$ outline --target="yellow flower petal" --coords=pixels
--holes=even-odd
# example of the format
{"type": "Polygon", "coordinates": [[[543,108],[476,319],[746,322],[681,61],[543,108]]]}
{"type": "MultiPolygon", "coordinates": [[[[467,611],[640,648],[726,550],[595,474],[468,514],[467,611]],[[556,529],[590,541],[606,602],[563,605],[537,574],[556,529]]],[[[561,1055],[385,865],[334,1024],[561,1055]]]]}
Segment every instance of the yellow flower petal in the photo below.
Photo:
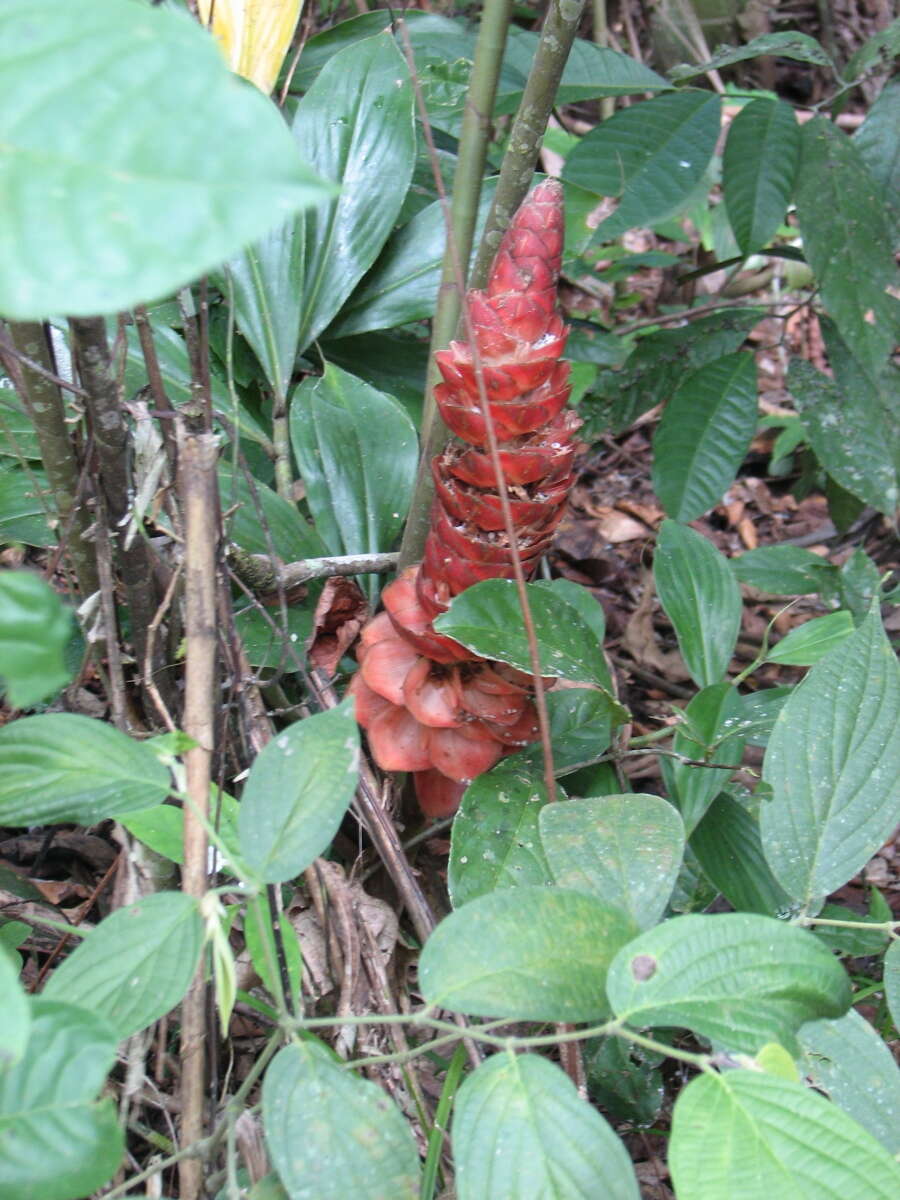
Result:
{"type": "Polygon", "coordinates": [[[213,33],[220,44],[232,70],[251,81],[267,95],[271,92],[292,39],[303,8],[304,0],[199,0],[199,12],[204,25],[209,25],[211,12],[213,33]]]}

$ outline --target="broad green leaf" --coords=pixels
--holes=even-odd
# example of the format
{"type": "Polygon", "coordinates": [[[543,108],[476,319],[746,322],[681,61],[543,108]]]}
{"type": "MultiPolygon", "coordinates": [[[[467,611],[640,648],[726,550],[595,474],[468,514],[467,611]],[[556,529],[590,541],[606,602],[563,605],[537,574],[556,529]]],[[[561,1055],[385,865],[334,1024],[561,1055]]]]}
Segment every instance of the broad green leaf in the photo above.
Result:
{"type": "Polygon", "coordinates": [[[833,586],[837,571],[828,561],[804,548],[791,545],[773,545],[750,550],[729,560],[730,567],[738,580],[764,591],[778,595],[793,595],[812,594],[833,586]]]}
{"type": "Polygon", "coordinates": [[[853,141],[880,193],[894,234],[893,246],[900,244],[900,140],[895,136],[900,123],[900,78],[895,77],[886,83],[854,136],[853,141]]]}
{"type": "Polygon", "coordinates": [[[803,1085],[758,1071],[729,1071],[723,1074],[706,1073],[692,1080],[681,1093],[675,1105],[668,1161],[679,1200],[772,1200],[776,1197],[813,1197],[817,1200],[894,1200],[900,1190],[900,1168],[872,1136],[831,1102],[803,1085]]]}
{"type": "Polygon", "coordinates": [[[685,1027],[723,1051],[753,1053],[773,1039],[793,1050],[797,1028],[809,1019],[841,1016],[849,1007],[851,995],[847,974],[828,949],[808,931],[754,913],[680,915],[645,933],[621,950],[610,967],[607,989],[614,1014],[634,1026],[660,1025],[685,1027]]]}
{"type": "Polygon", "coordinates": [[[481,895],[503,888],[531,885],[545,885],[552,882],[538,831],[538,816],[547,799],[546,790],[536,771],[517,769],[508,759],[474,780],[467,788],[452,828],[447,883],[453,908],[457,908],[481,895]]]}
{"type": "Polygon", "coordinates": [[[308,594],[301,603],[293,603],[288,607],[286,624],[282,622],[281,614],[277,608],[268,608],[264,613],[255,607],[241,610],[235,613],[235,627],[251,666],[255,668],[270,668],[290,673],[298,671],[306,660],[305,646],[313,628],[315,604],[322,587],[321,582],[310,582],[308,594]]]}
{"type": "Polygon", "coordinates": [[[117,0],[72,0],[62,7],[53,0],[7,0],[0,19],[0,90],[4,96],[6,217],[0,237],[0,311],[15,318],[43,318],[61,308],[76,316],[115,311],[158,297],[198,277],[294,211],[323,201],[333,190],[302,161],[278,111],[266,98],[231,75],[212,40],[185,13],[117,0]]]}
{"type": "Polygon", "coordinates": [[[651,1126],[659,1116],[665,1096],[661,1065],[664,1055],[648,1051],[618,1037],[611,1036],[582,1041],[589,1097],[614,1119],[627,1122],[639,1128],[651,1126]]]}
{"type": "Polygon", "coordinates": [[[712,767],[695,766],[675,761],[672,770],[675,800],[683,818],[686,832],[689,837],[715,797],[727,784],[732,772],[721,769],[723,765],[735,768],[741,763],[745,742],[740,733],[743,710],[740,695],[729,683],[709,685],[692,698],[685,711],[685,722],[676,730],[672,750],[690,760],[720,764],[712,767]]]}
{"type": "Polygon", "coordinates": [[[0,393],[0,456],[8,456],[15,459],[22,457],[33,460],[41,459],[40,449],[33,423],[13,392],[2,389],[0,393]]]}
{"type": "Polygon", "coordinates": [[[26,708],[59,691],[72,677],[64,662],[64,650],[73,630],[71,613],[54,590],[38,575],[28,571],[5,571],[0,576],[0,690],[5,690],[11,707],[26,708]]]}
{"type": "Polygon", "coordinates": [[[347,1200],[348,1196],[379,1200],[414,1200],[418,1195],[419,1168],[418,1153],[409,1125],[381,1086],[353,1074],[322,1044],[308,1039],[285,1046],[273,1060],[266,1073],[262,1091],[262,1118],[268,1152],[290,1200],[316,1196],[316,1200],[347,1200]]]}
{"type": "MultiPolygon", "coordinates": [[[[807,436],[822,466],[846,491],[890,516],[896,509],[900,495],[898,491],[898,467],[893,445],[894,437],[880,406],[867,402],[865,393],[845,390],[805,360],[796,358],[791,361],[787,377],[788,386],[796,402],[807,436]]],[[[872,380],[865,380],[870,396],[873,390],[872,380]]]]}
{"type": "Polygon", "coordinates": [[[105,1018],[120,1041],[145,1028],[180,1003],[189,986],[199,962],[204,932],[195,900],[180,892],[161,892],[147,896],[131,906],[116,910],[89,933],[54,972],[43,995],[80,1005],[105,1018]]]}
{"type": "Polygon", "coordinates": [[[734,650],[741,622],[742,610],[740,591],[726,560],[707,539],[695,531],[672,520],[665,520],[660,527],[654,561],[654,578],[659,599],[674,628],[682,656],[693,679],[701,688],[720,681],[725,675],[734,650]]]}
{"type": "Polygon", "coordinates": [[[581,436],[598,436],[608,428],[619,434],[642,414],[658,403],[659,397],[672,394],[686,375],[707,363],[737,351],[745,340],[748,332],[764,315],[761,309],[738,308],[695,320],[680,328],[658,330],[640,339],[622,368],[599,371],[595,383],[579,408],[580,414],[588,418],[588,431],[581,436]]]}
{"type": "Polygon", "coordinates": [[[116,1059],[116,1037],[102,1017],[74,1005],[37,997],[32,1000],[32,1027],[24,1058],[0,1076],[0,1200],[81,1200],[105,1184],[118,1168],[124,1152],[123,1137],[112,1098],[95,1099],[116,1059]]]}
{"type": "Polygon", "coordinates": [[[869,913],[859,913],[857,909],[834,903],[826,903],[817,914],[817,922],[812,928],[816,936],[834,952],[847,957],[866,957],[883,955],[891,939],[883,927],[885,922],[893,919],[892,911],[878,891],[873,889],[869,913]],[[828,920],[852,923],[849,927],[825,924],[828,920]],[[875,913],[882,905],[884,909],[875,913]]]}
{"type": "Polygon", "coordinates": [[[800,133],[792,108],[780,100],[756,99],[745,105],[730,126],[723,157],[723,191],[730,224],[742,253],[747,255],[765,246],[781,225],[792,193],[800,152],[800,133]]]}
{"type": "Polygon", "coordinates": [[[320,342],[320,347],[326,361],[340,367],[398,400],[410,416],[417,428],[420,424],[429,350],[427,341],[415,336],[394,331],[380,331],[374,333],[320,342]]]}
{"type": "MultiPolygon", "coordinates": [[[[182,864],[184,860],[184,809],[180,806],[165,804],[120,818],[121,822],[130,833],[156,853],[178,864],[182,864]]],[[[236,799],[213,785],[210,790],[209,820],[223,841],[237,858],[237,820],[239,805],[236,799]]]]}
{"type": "Polygon", "coordinates": [[[713,154],[720,126],[720,100],[713,92],[688,90],[652,98],[628,109],[622,109],[588,133],[568,156],[561,178],[599,196],[619,197],[619,208],[597,226],[594,241],[611,241],[632,227],[650,225],[673,214],[701,179],[713,154]]]}
{"type": "Polygon", "coordinates": [[[788,665],[811,666],[844,642],[854,632],[854,622],[851,614],[845,610],[839,610],[807,621],[793,629],[767,652],[767,661],[788,665]]]}
{"type": "Polygon", "coordinates": [[[130,738],[109,724],[76,714],[48,714],[22,718],[0,729],[0,822],[11,825],[36,825],[71,821],[90,826],[103,819],[156,805],[165,799],[171,788],[169,773],[150,746],[130,738]]]}
{"type": "Polygon", "coordinates": [[[310,557],[320,557],[328,554],[328,549],[316,530],[312,528],[295,507],[271,489],[255,480],[251,483],[245,470],[233,472],[230,463],[222,462],[219,467],[219,484],[223,508],[234,509],[228,524],[228,537],[247,553],[274,555],[285,562],[294,562],[310,557]]]}
{"type": "MultiPolygon", "coordinates": [[[[351,554],[382,552],[392,549],[405,521],[416,473],[418,454],[416,433],[410,418],[394,399],[338,367],[327,363],[322,378],[308,377],[293,393],[290,408],[290,426],[292,443],[317,530],[332,553],[351,554]]],[[[369,576],[371,600],[377,598],[377,577],[369,576]]]]}
{"type": "Polygon", "coordinates": [[[726,45],[719,46],[713,56],[704,63],[676,66],[670,73],[671,78],[678,82],[715,69],[764,55],[773,55],[811,64],[834,68],[831,60],[826,52],[814,38],[803,33],[791,31],[761,35],[738,47],[726,45]]]}
{"type": "MultiPolygon", "coordinates": [[[[572,688],[549,692],[546,696],[555,776],[562,776],[594,762],[608,749],[613,725],[621,723],[624,710],[607,693],[590,688],[572,688]]],[[[538,742],[508,758],[507,762],[539,772],[543,769],[543,750],[538,742]]]]}
{"type": "Polygon", "coordinates": [[[296,334],[296,349],[302,352],[332,320],[383,247],[401,207],[411,176],[416,153],[413,114],[413,92],[407,65],[389,33],[378,34],[338,53],[327,63],[297,107],[291,127],[301,154],[324,176],[342,185],[339,198],[297,218],[295,236],[303,251],[293,283],[302,298],[296,334]]]}
{"type": "Polygon", "coordinates": [[[419,963],[419,986],[427,1003],[471,1015],[505,1017],[515,1020],[574,1022],[602,1020],[609,1012],[605,991],[607,969],[615,953],[636,934],[636,927],[621,909],[577,892],[545,887],[519,887],[488,893],[462,906],[440,923],[425,944],[419,963]]]}
{"type": "Polygon", "coordinates": [[[793,691],[793,686],[780,686],[772,688],[765,688],[742,696],[742,714],[739,729],[748,744],[766,747],[776,719],[788,697],[793,691]]]}
{"type": "Polygon", "coordinates": [[[726,793],[716,798],[693,832],[690,844],[704,872],[736,911],[753,912],[769,916],[782,916],[791,912],[794,905],[791,899],[774,878],[763,853],[758,822],[746,808],[726,793]]]}
{"type": "Polygon", "coordinates": [[[893,940],[890,945],[884,958],[883,967],[883,978],[885,999],[895,1027],[900,1030],[900,941],[893,940]]]}
{"type": "Polygon", "coordinates": [[[300,874],[330,844],[353,797],[358,778],[359,738],[352,701],[345,701],[336,707],[300,721],[279,732],[254,760],[243,794],[238,819],[238,834],[243,861],[266,883],[279,883],[300,874]]]}
{"type": "Polygon", "coordinates": [[[876,606],[860,627],[835,650],[813,667],[785,704],[777,720],[766,752],[763,773],[774,794],[760,811],[763,849],[778,881],[796,899],[807,905],[833,892],[854,875],[885,841],[900,820],[900,668],[883,631],[876,606]]]}
{"type": "Polygon", "coordinates": [[[753,354],[739,352],[710,362],[686,377],[668,402],[653,438],[652,476],[654,488],[668,514],[681,522],[693,521],[716,504],[733,481],[750,445],[757,424],[756,367],[753,354]]]}
{"type": "Polygon", "coordinates": [[[21,1058],[29,1037],[31,1018],[28,1000],[18,978],[19,971],[14,964],[13,955],[7,951],[5,944],[0,943],[0,994],[3,998],[4,1017],[0,1030],[0,1077],[21,1058]]]}
{"type": "Polygon", "coordinates": [[[55,519],[55,512],[52,493],[42,471],[0,468],[0,544],[21,542],[27,545],[42,547],[54,546],[56,539],[48,524],[48,513],[55,519]]]}
{"type": "Polygon", "coordinates": [[[812,1085],[827,1095],[871,1134],[892,1154],[900,1153],[900,1071],[889,1049],[870,1024],[854,1008],[838,1020],[821,1020],[805,1024],[798,1032],[804,1073],[812,1085]]]}
{"type": "Polygon", "coordinates": [[[896,341],[896,304],[884,289],[897,284],[897,274],[890,251],[891,239],[881,195],[853,141],[824,117],[816,117],[801,127],[802,156],[796,191],[796,202],[806,257],[815,274],[823,304],[865,368],[874,375],[880,371],[896,341]]]}
{"type": "MultiPolygon", "coordinates": [[[[454,638],[478,654],[505,662],[523,671],[531,672],[531,661],[516,586],[512,581],[498,579],[476,584],[453,599],[449,611],[435,619],[435,630],[454,638]]],[[[527,586],[528,601],[534,625],[542,674],[606,688],[608,673],[601,647],[594,632],[571,605],[551,590],[534,583],[527,586]]]]}
{"type": "Polygon", "coordinates": [[[684,848],[684,827],[676,810],[666,801],[657,796],[636,793],[571,800],[549,805],[540,811],[538,820],[541,842],[557,886],[586,893],[621,907],[641,929],[654,925],[663,914],[680,869],[684,848]]]}
{"type": "Polygon", "coordinates": [[[508,1050],[492,1056],[465,1080],[456,1097],[452,1129],[456,1192],[459,1200],[483,1200],[487,1197],[564,1197],[568,1200],[639,1200],[639,1189],[627,1150],[603,1117],[578,1095],[577,1090],[561,1068],[536,1054],[517,1055],[508,1050]]]}

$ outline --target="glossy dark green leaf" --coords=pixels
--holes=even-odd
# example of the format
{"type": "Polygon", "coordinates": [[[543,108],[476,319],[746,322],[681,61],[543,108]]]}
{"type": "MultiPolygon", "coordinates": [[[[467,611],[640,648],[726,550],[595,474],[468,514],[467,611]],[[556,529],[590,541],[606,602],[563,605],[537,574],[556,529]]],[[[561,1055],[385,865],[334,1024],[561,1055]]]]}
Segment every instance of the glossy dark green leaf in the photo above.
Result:
{"type": "Polygon", "coordinates": [[[294,724],[279,733],[255,758],[243,793],[238,820],[238,834],[243,860],[266,883],[278,883],[300,874],[330,844],[352,799],[358,780],[359,736],[351,700],[294,724]]]}
{"type": "Polygon", "coordinates": [[[821,1020],[805,1024],[798,1032],[804,1074],[817,1089],[823,1092],[879,1141],[893,1156],[900,1152],[900,1071],[889,1049],[870,1024],[854,1008],[838,1020],[821,1020]]]}
{"type": "Polygon", "coordinates": [[[471,1015],[505,1017],[515,1020],[574,1022],[602,1020],[609,1012],[605,991],[606,973],[614,954],[636,934],[636,928],[622,910],[585,894],[546,887],[518,887],[488,893],[462,906],[439,924],[424,946],[419,964],[419,986],[427,1003],[471,1015]]]}
{"type": "Polygon", "coordinates": [[[713,92],[689,90],[662,95],[618,112],[588,133],[569,155],[561,177],[596,195],[620,198],[616,212],[596,226],[595,240],[610,241],[632,227],[650,225],[674,213],[701,179],[711,159],[719,133],[720,100],[713,92]]]}
{"type": "Polygon", "coordinates": [[[180,1003],[196,971],[203,940],[203,927],[195,899],[179,892],[161,892],[147,896],[129,907],[118,909],[96,926],[54,971],[43,995],[80,1005],[105,1018],[120,1041],[149,1026],[180,1003]]]}
{"type": "Polygon", "coordinates": [[[227,527],[229,539],[248,553],[274,555],[285,562],[299,561],[305,558],[323,556],[328,553],[326,545],[315,529],[304,519],[296,508],[271,489],[255,480],[251,482],[243,470],[233,471],[230,462],[221,462],[219,469],[219,485],[223,509],[232,510],[227,527]]]}
{"type": "Polygon", "coordinates": [[[486,1197],[554,1196],[575,1200],[593,1200],[600,1195],[611,1200],[639,1200],[639,1190],[629,1155],[609,1124],[583,1099],[561,1068],[536,1054],[518,1055],[510,1051],[492,1056],[465,1080],[456,1097],[452,1129],[456,1193],[460,1200],[482,1200],[486,1197]]]}
{"type": "Polygon", "coordinates": [[[788,665],[811,666],[840,645],[853,633],[854,625],[852,615],[844,609],[808,620],[797,626],[770,648],[766,656],[767,661],[788,665]]]}
{"type": "Polygon", "coordinates": [[[642,1128],[654,1124],[661,1110],[665,1096],[662,1072],[660,1068],[663,1056],[634,1045],[623,1038],[611,1037],[588,1039],[582,1043],[589,1098],[612,1118],[642,1128]]]}
{"type": "MultiPolygon", "coordinates": [[[[22,1057],[30,1033],[31,1017],[27,996],[19,980],[19,969],[14,963],[13,955],[4,942],[0,944],[0,993],[3,997],[4,1018],[0,1031],[0,1076],[22,1057]]],[[[26,926],[26,937],[31,930],[26,926]]]]}
{"type": "Polygon", "coordinates": [[[32,1000],[32,1029],[24,1056],[15,1066],[0,1074],[0,1192],[1,1200],[81,1200],[105,1184],[117,1170],[124,1151],[123,1137],[112,1098],[95,1099],[116,1059],[116,1036],[100,1016],[74,1005],[37,997],[32,1000]]]}
{"type": "Polygon", "coordinates": [[[813,667],[782,708],[768,745],[763,773],[775,796],[761,807],[761,828],[764,851],[778,882],[795,898],[805,904],[824,898],[854,876],[890,835],[900,818],[900,666],[884,633],[876,606],[861,626],[837,648],[813,667]]]}
{"type": "Polygon", "coordinates": [[[192,280],[296,210],[321,201],[332,191],[301,159],[277,110],[266,97],[231,74],[212,40],[185,13],[115,0],[73,0],[62,8],[52,0],[9,0],[2,8],[0,83],[4,97],[7,154],[5,219],[0,236],[0,311],[17,318],[42,318],[61,309],[78,316],[119,310],[160,296],[192,280]]]}
{"type": "Polygon", "coordinates": [[[17,460],[21,457],[33,460],[41,458],[40,449],[31,419],[16,398],[12,391],[0,391],[0,456],[7,456],[17,460]]]}
{"type": "Polygon", "coordinates": [[[149,745],[130,738],[111,725],[81,715],[57,713],[22,718],[0,729],[0,821],[10,825],[32,825],[72,821],[89,826],[106,818],[162,803],[171,789],[169,772],[149,745]]]}
{"type": "Polygon", "coordinates": [[[657,796],[636,793],[563,801],[540,809],[538,823],[541,841],[555,882],[559,887],[584,892],[621,907],[641,929],[658,922],[666,906],[681,865],[685,839],[682,821],[671,804],[657,796]]]}
{"type": "Polygon", "coordinates": [[[309,592],[302,602],[289,604],[286,620],[283,624],[279,610],[275,607],[260,611],[257,607],[240,610],[235,615],[235,626],[250,664],[253,668],[266,668],[296,673],[306,662],[306,642],[312,632],[315,606],[322,589],[321,582],[309,584],[309,592]]]}
{"type": "Polygon", "coordinates": [[[829,56],[814,38],[801,32],[790,31],[760,35],[738,47],[724,45],[719,47],[714,55],[703,63],[693,65],[679,65],[670,72],[671,78],[679,82],[718,68],[761,56],[773,55],[819,66],[833,67],[829,56]]]}
{"type": "Polygon", "coordinates": [[[410,416],[417,428],[420,424],[428,358],[428,340],[381,330],[380,332],[320,342],[320,347],[326,361],[340,367],[398,400],[410,416]]]}
{"type": "Polygon", "coordinates": [[[309,1039],[283,1047],[268,1068],[263,1085],[262,1116],[268,1152],[290,1200],[315,1196],[317,1200],[347,1200],[348,1196],[387,1200],[414,1200],[418,1195],[419,1166],[417,1149],[410,1127],[383,1088],[348,1071],[326,1047],[309,1039]]]}
{"type": "MultiPolygon", "coordinates": [[[[437,630],[458,640],[468,648],[486,657],[498,659],[524,671],[531,672],[531,661],[515,583],[505,580],[490,580],[471,587],[454,599],[448,612],[438,617],[433,624],[437,630]]],[[[571,605],[551,590],[535,584],[528,584],[526,588],[537,640],[542,674],[605,687],[608,673],[596,635],[571,605]]]]}
{"type": "Polygon", "coordinates": [[[72,678],[62,656],[72,632],[72,616],[55,591],[38,575],[28,571],[5,571],[0,576],[0,690],[5,690],[10,704],[18,708],[28,707],[60,690],[72,678]]]}
{"type": "Polygon", "coordinates": [[[801,128],[802,157],[795,197],[806,257],[815,274],[823,304],[863,366],[873,374],[880,372],[896,340],[897,321],[895,303],[885,290],[898,282],[891,252],[891,239],[880,191],[867,170],[861,154],[849,137],[824,117],[815,117],[801,128]]]}
{"type": "MultiPolygon", "coordinates": [[[[418,457],[416,432],[408,415],[391,396],[386,395],[336,366],[327,364],[322,378],[308,378],[294,391],[290,408],[290,427],[293,446],[317,529],[331,552],[341,555],[391,550],[403,527],[415,479],[418,457]]],[[[369,576],[372,599],[377,595],[377,577],[369,576]]]]}
{"type": "MultiPolygon", "coordinates": [[[[850,493],[886,514],[894,513],[899,500],[897,459],[894,450],[894,434],[881,411],[863,391],[847,391],[803,359],[796,358],[791,361],[787,378],[788,386],[796,402],[806,433],[820,463],[837,482],[850,493]]],[[[868,380],[867,391],[871,392],[872,384],[868,380]]]]}
{"type": "Polygon", "coordinates": [[[748,551],[730,559],[729,565],[739,581],[775,595],[794,595],[811,594],[833,586],[836,579],[836,570],[828,561],[804,548],[791,545],[771,545],[748,551]]]}
{"type": "Polygon", "coordinates": [[[863,123],[857,131],[853,140],[879,190],[887,211],[894,235],[893,246],[900,244],[900,142],[895,135],[900,123],[900,79],[896,76],[885,84],[881,92],[869,110],[863,123]]]}
{"type": "Polygon", "coordinates": [[[694,520],[716,504],[733,481],[755,433],[757,420],[756,367],[752,353],[739,352],[710,362],[686,377],[668,402],[654,436],[652,473],[654,488],[669,516],[683,522],[694,520]]]}
{"type": "Polygon", "coordinates": [[[706,1073],[692,1080],[677,1099],[673,1115],[669,1162],[679,1200],[771,1200],[775,1197],[807,1196],[822,1200],[894,1200],[900,1188],[900,1169],[878,1142],[842,1110],[804,1085],[757,1071],[731,1071],[721,1074],[706,1073]]]}
{"type": "Polygon", "coordinates": [[[609,969],[608,994],[614,1013],[634,1026],[667,1025],[687,1028],[720,1049],[754,1054],[767,1042],[776,1041],[793,1050],[797,1028],[809,1019],[841,1016],[850,1005],[851,993],[847,975],[828,949],[808,931],[755,913],[679,915],[648,931],[620,951],[609,969]]]}
{"type": "MultiPolygon", "coordinates": [[[[613,726],[622,723],[624,710],[607,693],[590,688],[572,688],[549,692],[546,697],[552,746],[554,774],[563,776],[595,761],[608,749],[613,726]]],[[[537,773],[543,772],[543,750],[538,742],[514,754],[508,761],[520,765],[528,764],[537,773]]]]}
{"type": "Polygon", "coordinates": [[[56,539],[48,524],[48,513],[55,518],[52,494],[43,472],[34,470],[26,471],[15,468],[2,468],[0,472],[0,543],[20,543],[41,547],[54,546],[56,539]]]}
{"type": "Polygon", "coordinates": [[[752,101],[743,107],[730,126],[723,157],[723,191],[730,224],[742,253],[748,255],[766,245],[783,222],[794,184],[800,153],[800,132],[792,108],[782,101],[763,98],[752,101]]]}
{"type": "Polygon", "coordinates": [[[693,832],[690,843],[704,872],[735,910],[773,916],[789,913],[795,904],[774,878],[763,853],[758,822],[746,808],[727,794],[721,794],[713,802],[693,832]]]}
{"type": "Polygon", "coordinates": [[[324,176],[342,186],[339,198],[297,218],[295,236],[302,250],[284,249],[303,266],[295,273],[295,285],[303,296],[295,340],[300,353],[330,322],[377,257],[393,227],[411,177],[416,152],[413,116],[413,93],[407,66],[389,33],[383,33],[345,49],[329,60],[297,107],[291,126],[301,154],[324,176]]]}
{"type": "Polygon", "coordinates": [[[667,519],[660,528],[654,560],[654,577],[660,601],[675,630],[682,656],[695,682],[702,687],[722,681],[733,653],[741,621],[742,609],[740,591],[726,560],[709,541],[693,530],[667,519]]]}
{"type": "Polygon", "coordinates": [[[528,885],[546,885],[552,882],[538,830],[538,816],[548,797],[538,772],[517,769],[508,759],[474,780],[466,790],[452,829],[447,881],[452,904],[455,909],[479,896],[498,889],[528,885]]]}
{"type": "Polygon", "coordinates": [[[720,764],[708,767],[675,762],[672,767],[675,800],[683,818],[686,832],[689,837],[715,797],[729,781],[732,772],[722,769],[722,765],[735,768],[741,763],[745,743],[740,731],[743,709],[741,699],[735,688],[727,683],[717,683],[705,688],[692,698],[685,711],[685,722],[677,728],[672,747],[674,752],[694,761],[720,764]]]}

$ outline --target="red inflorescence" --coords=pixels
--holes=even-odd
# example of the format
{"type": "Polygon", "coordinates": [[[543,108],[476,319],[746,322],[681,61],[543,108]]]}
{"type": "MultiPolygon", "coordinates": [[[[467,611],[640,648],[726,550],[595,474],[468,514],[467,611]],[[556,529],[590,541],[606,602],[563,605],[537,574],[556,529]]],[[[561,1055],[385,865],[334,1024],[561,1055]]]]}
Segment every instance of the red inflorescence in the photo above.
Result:
{"type": "Polygon", "coordinates": [[[479,364],[496,437],[523,566],[528,573],[548,547],[571,485],[576,432],[582,422],[567,406],[569,366],[561,361],[567,331],[555,307],[563,239],[562,188],[553,180],[536,186],[517,212],[502,241],[485,291],[472,291],[467,297],[470,325],[478,353],[467,343],[455,342],[435,357],[443,378],[435,397],[446,424],[466,445],[452,445],[432,461],[436,495],[423,563],[405,572],[383,592],[385,608],[362,632],[358,655],[360,667],[351,684],[359,723],[366,729],[373,757],[384,770],[413,771],[419,805],[428,816],[452,815],[469,781],[539,735],[530,677],[503,665],[478,658],[454,640],[436,632],[431,623],[455,595],[483,579],[513,577],[512,561],[487,440],[477,374],[479,364]]]}

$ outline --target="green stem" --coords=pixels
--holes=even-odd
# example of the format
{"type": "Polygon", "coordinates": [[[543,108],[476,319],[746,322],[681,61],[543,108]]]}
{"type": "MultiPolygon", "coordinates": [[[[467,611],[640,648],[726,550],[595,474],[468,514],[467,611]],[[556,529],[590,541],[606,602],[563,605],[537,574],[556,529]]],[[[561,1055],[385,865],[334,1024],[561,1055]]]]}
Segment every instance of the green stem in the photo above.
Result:
{"type": "MultiPolygon", "coordinates": [[[[595,44],[603,48],[607,48],[609,44],[608,16],[606,0],[593,0],[593,39],[595,44]]],[[[613,97],[609,96],[601,98],[600,105],[601,120],[606,120],[613,114],[615,101],[613,97]]]]}
{"type": "Polygon", "coordinates": [[[470,282],[473,288],[484,287],[503,234],[530,187],[544,134],[562,74],[573,43],[586,0],[551,0],[539,42],[519,108],[511,129],[494,199],[470,282]]]}
{"type": "Polygon", "coordinates": [[[871,922],[867,921],[855,921],[804,916],[800,916],[791,920],[791,924],[807,927],[814,926],[822,926],[839,928],[858,929],[869,931],[883,931],[893,936],[900,925],[900,921],[871,922]]]}
{"type": "Polygon", "coordinates": [[[437,1180],[437,1175],[449,1117],[466,1059],[465,1047],[460,1043],[456,1048],[448,1068],[429,1138],[420,1191],[420,1200],[432,1200],[437,1180]]]}
{"type": "MultiPolygon", "coordinates": [[[[445,348],[457,331],[462,302],[455,282],[463,264],[468,264],[472,248],[496,91],[512,8],[512,0],[485,0],[462,122],[450,210],[446,215],[448,234],[442,269],[442,277],[432,329],[421,432],[421,455],[417,479],[400,553],[399,570],[421,559],[429,526],[433,487],[430,464],[449,439],[449,432],[440,417],[434,399],[434,388],[440,378],[434,359],[435,351],[445,348]]],[[[436,183],[441,193],[440,177],[435,163],[436,183]]]]}

